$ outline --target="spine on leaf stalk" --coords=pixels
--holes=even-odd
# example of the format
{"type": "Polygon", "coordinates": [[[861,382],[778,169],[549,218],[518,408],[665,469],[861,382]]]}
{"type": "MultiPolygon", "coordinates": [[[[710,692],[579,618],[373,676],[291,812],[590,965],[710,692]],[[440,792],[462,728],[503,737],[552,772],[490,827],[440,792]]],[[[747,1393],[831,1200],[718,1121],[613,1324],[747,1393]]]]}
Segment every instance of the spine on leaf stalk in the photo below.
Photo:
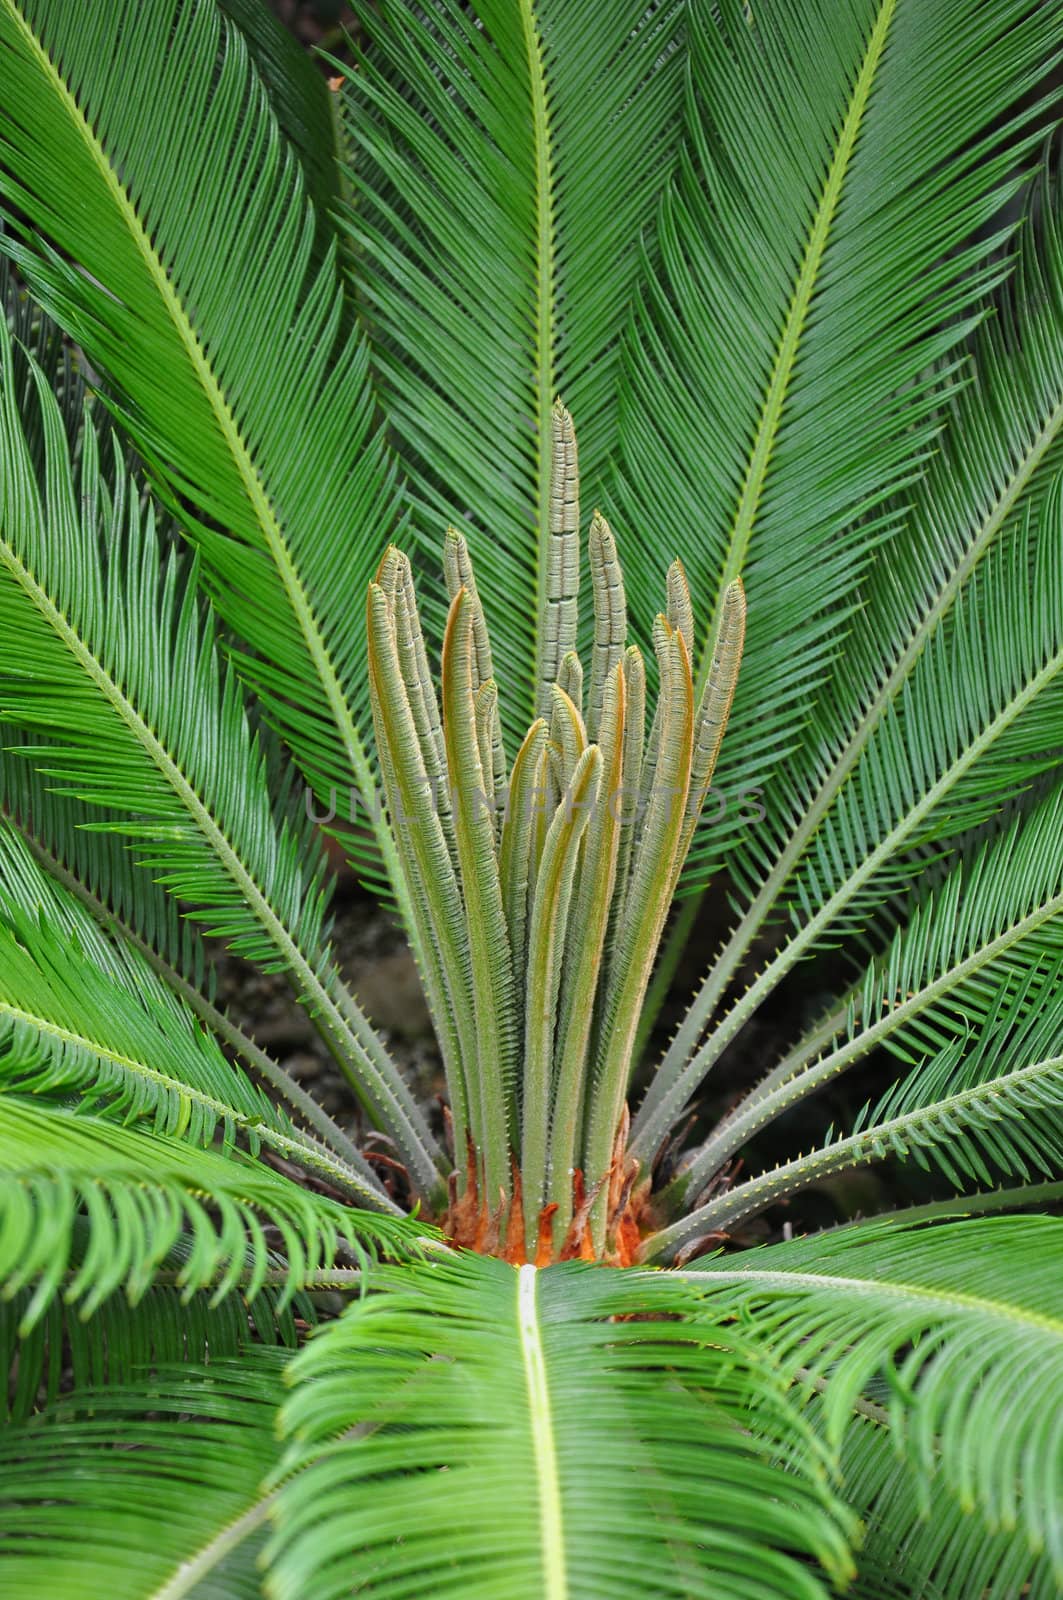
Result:
{"type": "Polygon", "coordinates": [[[736,684],[744,638],[745,600],[740,581],[727,587],[706,691],[696,700],[691,668],[694,607],[678,560],[665,577],[665,608],[652,625],[661,689],[646,735],[646,670],[639,646],[628,645],[625,591],[615,537],[597,510],[590,524],[588,555],[593,588],[594,634],[588,674],[578,656],[579,498],[576,439],[570,414],[558,403],[553,417],[550,559],[535,676],[539,714],[508,766],[487,622],[466,540],[453,528],[446,532],[443,566],[450,599],[437,694],[419,621],[409,561],[394,548],[386,553],[367,597],[369,677],[381,772],[407,887],[425,954],[424,981],[444,1059],[456,1152],[446,1227],[456,1243],[519,1261],[567,1257],[624,1262],[634,1257],[646,1184],[626,1151],[627,1099],[640,1014],[664,924],[715,768],[736,684]]]}

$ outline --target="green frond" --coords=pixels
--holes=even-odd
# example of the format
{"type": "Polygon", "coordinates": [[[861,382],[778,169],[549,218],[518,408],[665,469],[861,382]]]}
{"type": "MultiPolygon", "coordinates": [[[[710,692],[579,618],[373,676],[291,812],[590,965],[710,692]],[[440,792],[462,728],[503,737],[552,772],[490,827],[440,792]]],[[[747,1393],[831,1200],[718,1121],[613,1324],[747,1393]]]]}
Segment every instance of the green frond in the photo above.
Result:
{"type": "MultiPolygon", "coordinates": [[[[269,1084],[322,1141],[351,1165],[358,1166],[361,1158],[353,1142],[305,1089],[214,1004],[215,974],[196,924],[180,914],[179,904],[138,860],[121,833],[98,828],[100,822],[120,829],[121,817],[49,787],[50,781],[26,759],[18,759],[20,747],[30,744],[29,736],[4,727],[5,757],[0,763],[0,804],[7,819],[13,821],[36,864],[87,911],[95,923],[120,945],[130,945],[222,1044],[233,1050],[260,1081],[269,1084]]],[[[34,913],[41,900],[41,876],[20,873],[21,907],[34,913]]],[[[38,758],[48,767],[47,741],[37,735],[33,743],[38,758]]],[[[14,857],[9,853],[5,889],[12,889],[14,857]]]]}
{"type": "Polygon", "coordinates": [[[817,834],[792,886],[793,918],[808,946],[822,927],[835,935],[867,922],[869,905],[919,867],[904,855],[920,845],[952,839],[988,818],[1039,772],[1059,769],[1063,758],[1063,530],[1063,474],[1038,506],[1030,505],[984,557],[941,625],[927,641],[896,705],[880,722],[839,798],[830,827],[817,834]]]}
{"type": "MultiPolygon", "coordinates": [[[[896,703],[926,641],[940,626],[976,566],[1021,510],[1040,506],[1063,468],[1063,193],[1054,140],[1027,195],[1018,233],[1014,272],[988,303],[988,314],[969,341],[961,385],[950,393],[932,461],[909,497],[910,507],[893,536],[882,546],[863,583],[861,621],[847,636],[845,674],[834,674],[816,706],[814,725],[825,752],[801,779],[823,784],[829,801],[853,767],[891,703],[896,703]]],[[[800,810],[808,801],[795,784],[792,796],[777,790],[774,798],[800,810]]],[[[778,775],[785,787],[789,772],[778,775]]]]}
{"type": "MultiPolygon", "coordinates": [[[[583,481],[597,497],[617,440],[618,351],[641,268],[640,244],[675,156],[682,81],[679,4],[615,0],[604,14],[598,0],[485,0],[472,9],[451,0],[428,6],[389,0],[357,8],[366,43],[355,69],[347,69],[352,198],[346,221],[358,250],[357,297],[391,431],[416,497],[413,530],[432,549],[447,522],[476,529],[473,545],[501,673],[518,679],[504,706],[515,748],[535,709],[532,688],[523,682],[526,662],[545,663],[552,415],[558,391],[580,420],[583,481]]],[[[660,562],[664,532],[652,518],[640,532],[660,562]]],[[[540,680],[553,682],[557,665],[545,667],[540,680]]]]}
{"type": "Polygon", "coordinates": [[[935,1482],[931,1501],[908,1460],[898,1459],[887,1424],[873,1417],[853,1416],[841,1451],[844,1491],[864,1521],[865,1531],[858,1558],[859,1573],[851,1592],[854,1600],[961,1600],[976,1596],[981,1600],[1056,1600],[1059,1586],[1048,1561],[1031,1555],[1027,1544],[1004,1531],[989,1529],[979,1518],[972,1516],[940,1481],[935,1482]]]}
{"type": "Polygon", "coordinates": [[[121,831],[141,844],[141,858],[208,929],[269,970],[286,970],[344,1070],[381,1124],[394,1136],[417,1189],[430,1194],[437,1183],[434,1141],[399,1072],[338,978],[324,935],[321,845],[281,784],[271,795],[264,747],[251,725],[239,682],[217,655],[212,624],[195,590],[195,570],[173,550],[162,556],[150,505],[143,511],[119,470],[112,495],[97,465],[94,431],[84,431],[79,477],[74,476],[54,400],[40,377],[38,403],[46,443],[44,494],[38,488],[15,403],[6,335],[0,358],[0,444],[5,470],[0,516],[1,717],[29,729],[44,727],[51,741],[42,753],[47,776],[81,799],[122,812],[121,831]]]}
{"type": "MultiPolygon", "coordinates": [[[[786,0],[752,9],[740,0],[691,0],[690,79],[682,159],[664,199],[657,232],[661,263],[642,293],[622,356],[621,456],[614,525],[671,529],[695,592],[715,598],[697,644],[695,680],[704,683],[726,583],[742,574],[750,597],[750,631],[734,726],[717,782],[731,802],[719,824],[707,826],[686,884],[695,888],[748,832],[740,797],[747,786],[762,787],[769,813],[792,757],[801,763],[802,727],[829,677],[847,678],[846,631],[854,625],[860,578],[901,521],[904,494],[924,470],[940,423],[935,367],[953,375],[981,295],[1003,274],[998,251],[1007,230],[992,221],[1017,190],[1049,115],[1035,95],[1059,41],[1045,8],[1020,0],[987,8],[978,0],[786,0]]],[[[636,615],[649,616],[653,570],[628,565],[628,598],[636,615]]]]}
{"type": "Polygon", "coordinates": [[[847,782],[838,793],[830,821],[811,841],[790,889],[793,905],[791,934],[699,1049],[692,1048],[722,973],[711,973],[667,1053],[640,1112],[636,1133],[650,1145],[676,1116],[737,1031],[799,959],[828,943],[861,930],[885,899],[904,890],[926,863],[919,846],[955,838],[999,811],[1005,801],[1040,772],[1060,770],[1063,720],[1063,480],[1060,476],[1039,505],[1030,504],[985,555],[939,627],[925,643],[901,692],[876,726],[847,782]]]}
{"type": "Polygon", "coordinates": [[[858,1116],[854,1138],[875,1127],[911,1122],[914,1134],[919,1130],[919,1114],[926,1112],[937,1162],[959,1187],[969,1177],[992,1182],[985,1160],[1007,1175],[1029,1177],[1028,1161],[1048,1177],[1063,1166],[1063,1145],[1052,1109],[1063,1093],[1063,1016],[1055,1002],[1063,972],[1063,928],[1056,923],[1054,948],[1034,966],[1019,961],[986,984],[979,1014],[932,1017],[918,1033],[925,1033],[939,1054],[921,1059],[878,1102],[858,1116]]]}
{"type": "Polygon", "coordinates": [[[136,947],[111,944],[78,901],[45,875],[6,822],[0,832],[0,1082],[49,1094],[76,1091],[115,1118],[150,1118],[155,1129],[204,1145],[220,1132],[226,1149],[240,1136],[256,1151],[259,1142],[363,1201],[388,1208],[391,1204],[364,1158],[354,1149],[341,1158],[295,1127],[238,1066],[226,1060],[215,1038],[203,1030],[194,1012],[167,987],[136,947]]]}
{"type": "Polygon", "coordinates": [[[681,1275],[687,1283],[701,1285],[709,1306],[722,1306],[785,1367],[800,1368],[803,1382],[822,1388],[828,1438],[840,1445],[848,1432],[854,1406],[875,1379],[887,1380],[880,1394],[894,1449],[919,1476],[927,1509],[938,1483],[956,1496],[963,1510],[989,1528],[1022,1533],[1022,1543],[1051,1566],[1057,1584],[1063,1582],[1063,1531],[1057,1514],[1062,1490],[1058,1427],[1063,1360],[1063,1220],[1044,1217],[989,1217],[915,1229],[879,1223],[706,1261],[681,1275]]]}
{"type": "MultiPolygon", "coordinates": [[[[1019,946],[953,995],[930,1002],[923,1016],[908,1017],[905,1031],[918,1043],[931,1048],[881,1099],[858,1114],[851,1132],[837,1139],[830,1131],[823,1146],[749,1179],[687,1214],[656,1237],[651,1250],[665,1253],[684,1240],[728,1225],[831,1175],[892,1156],[939,1168],[959,1188],[970,1182],[992,1184],[1001,1175],[1029,1179],[1032,1172],[1051,1177],[1063,1169],[1063,1144],[1058,1115],[1063,1103],[1063,1015],[1057,1001],[1063,970],[1063,927],[1057,914],[1054,924],[1044,924],[1028,949],[1019,946]]],[[[714,1137],[675,1186],[692,1194],[718,1166],[721,1152],[734,1148],[750,1132],[848,1065],[844,1045],[816,1065],[752,1103],[714,1137]]]]}
{"type": "Polygon", "coordinates": [[[249,56],[269,95],[269,101],[283,135],[297,153],[306,179],[306,191],[323,225],[321,229],[323,250],[332,234],[328,219],[342,194],[337,164],[339,153],[336,124],[329,89],[311,57],[270,8],[252,0],[216,0],[220,11],[239,29],[247,44],[249,56]]]}
{"type": "Polygon", "coordinates": [[[2,726],[3,753],[0,757],[0,803],[6,819],[17,828],[38,864],[77,896],[102,926],[111,926],[137,941],[191,991],[210,1001],[216,989],[216,976],[197,923],[181,913],[179,902],[138,859],[136,849],[121,831],[122,813],[86,803],[56,788],[56,780],[45,775],[60,759],[62,747],[35,729],[31,732],[8,724],[2,726]]]}
{"type": "Polygon", "coordinates": [[[209,1286],[216,1301],[238,1288],[252,1301],[273,1274],[289,1295],[314,1273],[329,1266],[342,1245],[361,1261],[376,1248],[401,1255],[418,1248],[416,1225],[359,1212],[309,1191],[258,1161],[191,1146],[180,1138],[122,1127],[93,1116],[7,1094],[0,1095],[0,1199],[4,1221],[0,1234],[0,1292],[8,1299],[29,1285],[34,1291],[23,1313],[20,1332],[28,1331],[59,1293],[87,1319],[110,1296],[121,1291],[135,1304],[163,1269],[174,1272],[171,1251],[188,1246],[176,1264],[176,1285],[188,1295],[209,1286]],[[279,1268],[263,1225],[277,1229],[286,1260],[279,1268]],[[84,1239],[76,1228],[82,1215],[87,1220],[84,1239]]]}
{"type": "Polygon", "coordinates": [[[203,553],[206,579],[238,640],[237,661],[286,739],[319,801],[344,817],[352,784],[361,794],[360,832],[344,835],[369,874],[393,873],[394,850],[386,822],[374,805],[375,769],[365,744],[369,723],[360,601],[382,544],[397,521],[396,479],[377,433],[365,351],[346,332],[334,240],[325,250],[299,160],[282,137],[251,57],[264,61],[270,51],[249,44],[212,0],[136,0],[81,9],[57,0],[4,0],[0,10],[1,186],[10,206],[37,230],[7,244],[35,293],[108,381],[108,393],[165,497],[203,553]],[[137,77],[151,92],[129,93],[130,40],[135,40],[137,77]]]}
{"type": "MultiPolygon", "coordinates": [[[[28,1326],[27,1314],[35,1293],[33,1285],[0,1299],[0,1364],[10,1378],[0,1393],[0,1420],[6,1425],[24,1420],[65,1394],[126,1385],[143,1370],[236,1356],[252,1342],[294,1350],[303,1328],[316,1324],[317,1310],[309,1294],[286,1288],[286,1269],[278,1256],[268,1270],[269,1282],[253,1297],[233,1292],[217,1300],[209,1288],[191,1292],[176,1287],[176,1279],[191,1250],[187,1235],[169,1253],[168,1264],[157,1269],[153,1283],[133,1304],[123,1293],[110,1294],[85,1320],[80,1305],[56,1294],[28,1326]]],[[[89,1232],[88,1220],[82,1215],[73,1221],[68,1278],[72,1278],[82,1259],[89,1232]]],[[[351,1279],[360,1279],[359,1269],[335,1269],[351,1279]]]]}
{"type": "MultiPolygon", "coordinates": [[[[726,1118],[684,1170],[677,1186],[693,1194],[759,1130],[882,1045],[909,1064],[937,1055],[965,1040],[965,1055],[977,1055],[969,1041],[979,1032],[996,1036],[996,1048],[1018,1009],[1016,993],[1033,975],[1063,958],[1063,785],[953,869],[919,902],[882,957],[872,961],[853,990],[847,1014],[838,1016],[834,1033],[825,1039],[819,1027],[756,1086],[736,1112],[726,1118]]],[[[1063,1045],[1063,1020],[1052,1024],[1055,1008],[1049,1004],[1050,1035],[1041,1044],[1047,1056],[1063,1045]]],[[[964,1086],[952,1069],[942,1092],[947,1095],[964,1086]]],[[[1025,1064],[1011,1049],[1007,1065],[1025,1064]]],[[[1049,1001],[1042,976],[1038,989],[1049,1001]]]]}
{"type": "MultiPolygon", "coordinates": [[[[969,1181],[991,1183],[997,1173],[1028,1178],[1033,1171],[1048,1175],[1063,1170],[1063,1140],[1060,1136],[1060,1111],[1063,1106],[1063,1055],[1037,1036],[1059,1031],[1058,1022],[1040,1027],[1028,1022],[1009,1038],[1010,1027],[990,1035],[967,1057],[959,1046],[942,1051],[927,1068],[897,1087],[874,1112],[865,1107],[854,1132],[828,1141],[820,1148],[749,1179],[655,1234],[645,1247],[647,1256],[667,1255],[686,1242],[699,1240],[824,1179],[887,1157],[917,1160],[924,1168],[939,1167],[959,1190],[969,1181]],[[1021,1054],[1022,1065],[998,1065],[992,1052],[1005,1041],[1021,1054]]],[[[1049,1006],[1063,976],[1063,962],[1054,967],[1020,997],[1032,1006],[1049,1006]]]]}
{"type": "Polygon", "coordinates": [[[3,907],[0,943],[3,953],[0,999],[4,1040],[3,1076],[7,1085],[32,1083],[50,1092],[76,1085],[113,1104],[116,1115],[153,1115],[159,1131],[184,1131],[193,1143],[208,1144],[220,1126],[229,1145],[238,1130],[264,1126],[288,1138],[287,1122],[225,1057],[212,1039],[130,952],[106,948],[103,939],[89,940],[84,923],[69,906],[65,917],[42,902],[35,911],[23,911],[8,890],[13,840],[5,834],[3,907]]]}
{"type": "Polygon", "coordinates": [[[74,352],[53,320],[44,313],[15,275],[6,256],[0,253],[0,300],[11,341],[11,363],[19,411],[26,423],[27,442],[35,470],[40,478],[44,465],[43,428],[32,426],[32,420],[38,413],[35,367],[43,372],[58,404],[65,433],[73,449],[82,429],[87,399],[83,373],[74,352]]]}
{"type": "Polygon", "coordinates": [[[246,1350],[239,1359],[211,1360],[210,1366],[166,1368],[116,1389],[90,1390],[5,1433],[0,1440],[0,1514],[5,1530],[4,1558],[0,1565],[0,1596],[12,1600],[30,1593],[83,1600],[262,1600],[260,1556],[273,1499],[260,1485],[279,1455],[273,1424],[282,1389],[283,1359],[273,1352],[246,1350]]]}
{"type": "MultiPolygon", "coordinates": [[[[1018,265],[1001,304],[977,332],[964,373],[967,380],[948,405],[937,453],[894,533],[879,549],[862,588],[863,610],[849,629],[840,666],[824,686],[801,746],[773,776],[766,822],[730,853],[731,869],[747,881],[751,900],[700,987],[646,1101],[646,1120],[675,1083],[759,933],[783,908],[802,918],[816,913],[840,884],[839,863],[880,853],[874,873],[899,862],[902,886],[912,864],[910,831],[890,832],[906,783],[943,780],[951,753],[964,760],[956,741],[978,735],[954,689],[972,665],[984,706],[984,646],[977,636],[981,617],[1003,624],[1001,606],[1017,605],[1015,634],[1004,660],[1031,645],[1029,619],[1054,596],[1023,593],[1024,517],[1058,537],[1044,505],[1063,464],[1063,237],[1059,222],[1059,180],[1045,173],[1034,188],[1020,242],[1018,265]],[[968,580],[999,544],[1011,544],[1014,565],[1002,554],[976,590],[968,580]],[[966,622],[957,625],[952,614],[958,603],[966,607],[966,622]],[[849,780],[859,772],[863,786],[857,802],[849,780]],[[953,645],[942,644],[945,624],[951,624],[953,645]],[[932,643],[937,655],[922,660],[932,643]]],[[[788,945],[740,1016],[728,1020],[688,1082],[688,1095],[737,1027],[804,947],[800,939],[788,945]]],[[[939,837],[962,825],[951,783],[945,780],[931,830],[939,837]]],[[[852,917],[876,904],[876,895],[861,882],[852,917]]],[[[991,779],[967,821],[993,808],[991,779]]],[[[1044,750],[1059,743],[1050,727],[1044,750]]]]}
{"type": "Polygon", "coordinates": [[[800,1413],[785,1402],[771,1361],[750,1361],[732,1326],[699,1312],[700,1295],[673,1278],[572,1265],[543,1270],[465,1256],[377,1281],[382,1286],[310,1342],[289,1369],[292,1393],[281,1415],[290,1450],[282,1466],[302,1469],[279,1486],[276,1537],[266,1550],[275,1600],[346,1595],[355,1583],[368,1595],[438,1594],[547,1600],[655,1595],[747,1600],[751,1594],[799,1600],[825,1595],[825,1583],[800,1557],[818,1559],[834,1577],[849,1569],[844,1527],[800,1413]]]}
{"type": "Polygon", "coordinates": [[[972,1028],[987,1017],[991,994],[1002,970],[1017,976],[1049,957],[1063,953],[1063,866],[1056,846],[1063,835],[1063,785],[1058,785],[1037,805],[1020,811],[1006,827],[971,850],[918,903],[883,955],[867,966],[856,1006],[861,1025],[850,1023],[850,1038],[876,1030],[891,1051],[910,1063],[925,1049],[942,1045],[958,1027],[972,1028]],[[945,1033],[936,1026],[944,1013],[945,1033]]]}
{"type": "MultiPolygon", "coordinates": [[[[1014,1185],[967,1192],[960,1196],[942,1200],[918,1202],[879,1214],[897,1225],[919,1224],[963,1217],[989,1215],[1000,1211],[1014,1213],[1025,1211],[1054,1215],[1063,1203],[1063,1179],[1037,1183],[1026,1182],[1014,1185]]],[[[864,1220],[835,1223],[832,1232],[864,1226],[864,1220]]]]}

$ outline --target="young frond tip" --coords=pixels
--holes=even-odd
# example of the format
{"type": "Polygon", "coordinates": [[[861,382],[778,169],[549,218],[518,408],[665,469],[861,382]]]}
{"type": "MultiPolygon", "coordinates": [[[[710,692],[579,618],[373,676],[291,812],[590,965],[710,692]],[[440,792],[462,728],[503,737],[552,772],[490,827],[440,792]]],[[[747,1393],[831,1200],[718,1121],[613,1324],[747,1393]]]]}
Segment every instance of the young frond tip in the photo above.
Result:
{"type": "Polygon", "coordinates": [[[661,690],[648,734],[645,719],[646,678],[641,652],[627,641],[627,604],[616,538],[598,510],[587,534],[595,622],[589,672],[578,655],[579,495],[576,437],[570,414],[558,403],[552,414],[552,494],[537,689],[540,711],[510,765],[505,753],[490,638],[467,540],[455,527],[446,529],[442,563],[450,605],[442,647],[439,693],[430,677],[407,558],[389,548],[370,588],[370,685],[381,758],[408,895],[423,919],[429,999],[443,1046],[458,1160],[445,1227],[452,1240],[483,1252],[542,1263],[562,1255],[617,1262],[633,1260],[646,1219],[646,1186],[626,1152],[627,1096],[642,1005],[675,888],[711,781],[735,689],[744,638],[745,598],[738,580],[725,590],[711,672],[699,703],[695,698],[692,662],[696,638],[694,607],[682,562],[674,562],[665,576],[665,607],[652,626],[661,690]]]}

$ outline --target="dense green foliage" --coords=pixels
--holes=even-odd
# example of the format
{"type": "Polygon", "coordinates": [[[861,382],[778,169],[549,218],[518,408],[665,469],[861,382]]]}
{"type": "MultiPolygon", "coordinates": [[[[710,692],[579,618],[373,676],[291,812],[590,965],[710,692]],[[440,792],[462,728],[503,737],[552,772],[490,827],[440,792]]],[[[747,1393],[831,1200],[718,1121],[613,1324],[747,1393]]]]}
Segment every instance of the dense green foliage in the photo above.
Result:
{"type": "Polygon", "coordinates": [[[327,82],[255,0],[0,0],[0,1340],[10,1372],[0,1444],[0,1600],[243,1600],[446,1594],[501,1600],[703,1595],[718,1600],[1051,1600],[1063,1586],[1063,247],[1054,83],[1062,19],[1052,0],[367,0],[327,82]],[[405,930],[423,978],[449,1086],[447,1116],[418,1098],[336,961],[321,814],[333,810],[341,849],[405,930]],[[214,965],[220,948],[290,983],[361,1110],[342,1126],[222,1008],[214,965]],[[795,1238],[780,1206],[883,1160],[927,1169],[922,1204],[795,1238]],[[734,917],[662,1055],[649,1045],[706,892],[729,895],[734,917]],[[780,1052],[761,1023],[806,980],[805,1027],[780,1052]],[[734,1041],[760,1069],[728,1107],[718,1065],[734,1041]],[[470,801],[507,788],[545,803],[493,815],[470,801]],[[838,1094],[840,1075],[871,1064],[876,1088],[838,1094]],[[602,808],[618,779],[643,812],[602,808]]]}

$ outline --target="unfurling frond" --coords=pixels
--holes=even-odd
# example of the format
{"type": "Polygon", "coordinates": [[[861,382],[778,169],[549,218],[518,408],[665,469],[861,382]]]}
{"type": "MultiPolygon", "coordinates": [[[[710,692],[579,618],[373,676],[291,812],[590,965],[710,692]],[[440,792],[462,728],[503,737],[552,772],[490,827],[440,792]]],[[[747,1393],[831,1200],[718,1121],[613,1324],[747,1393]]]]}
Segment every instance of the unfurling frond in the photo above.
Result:
{"type": "Polygon", "coordinates": [[[447,532],[443,567],[452,602],[442,649],[441,704],[429,679],[407,558],[389,549],[368,598],[370,684],[382,771],[411,904],[421,931],[426,983],[444,1053],[461,1189],[453,1194],[449,1230],[458,1240],[521,1260],[580,1254],[628,1257],[637,1240],[633,1169],[626,1169],[621,1127],[642,1003],[671,900],[715,767],[741,661],[745,605],[740,581],[728,588],[713,666],[702,696],[695,698],[690,658],[695,611],[680,564],[672,565],[656,632],[661,695],[647,742],[644,723],[645,671],[639,650],[627,650],[624,587],[613,534],[597,512],[591,522],[588,558],[594,587],[595,631],[585,723],[584,671],[574,647],[578,634],[578,485],[575,431],[560,403],[555,408],[551,559],[539,698],[542,712],[522,743],[508,780],[500,770],[499,698],[485,618],[467,543],[453,528],[447,532]]]}

